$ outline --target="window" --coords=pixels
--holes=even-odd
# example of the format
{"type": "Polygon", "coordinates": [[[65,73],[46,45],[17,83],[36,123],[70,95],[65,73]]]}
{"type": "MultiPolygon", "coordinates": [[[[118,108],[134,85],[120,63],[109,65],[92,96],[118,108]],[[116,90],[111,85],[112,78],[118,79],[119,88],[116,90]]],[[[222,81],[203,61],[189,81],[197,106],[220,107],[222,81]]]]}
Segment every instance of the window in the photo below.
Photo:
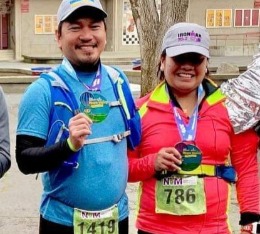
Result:
{"type": "Polygon", "coordinates": [[[35,34],[54,34],[57,27],[57,19],[56,15],[35,15],[35,34]]]}
{"type": "Polygon", "coordinates": [[[258,27],[259,25],[259,9],[236,9],[235,12],[235,19],[234,26],[237,27],[258,27]]]}
{"type": "Polygon", "coordinates": [[[207,9],[206,14],[206,26],[207,28],[216,27],[231,27],[232,23],[232,10],[230,9],[207,9]]]}

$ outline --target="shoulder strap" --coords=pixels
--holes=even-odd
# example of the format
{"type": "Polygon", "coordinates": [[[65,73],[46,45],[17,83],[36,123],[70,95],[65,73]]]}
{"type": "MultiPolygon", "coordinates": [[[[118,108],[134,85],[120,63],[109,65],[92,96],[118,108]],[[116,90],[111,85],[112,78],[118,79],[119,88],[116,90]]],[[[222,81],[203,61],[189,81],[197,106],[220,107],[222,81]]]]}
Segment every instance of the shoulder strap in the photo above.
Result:
{"type": "Polygon", "coordinates": [[[48,73],[49,76],[53,78],[53,80],[51,82],[52,86],[62,87],[63,88],[69,91],[70,91],[69,86],[68,88],[66,84],[58,74],[52,71],[48,73]]]}
{"type": "Polygon", "coordinates": [[[115,88],[114,87],[115,92],[120,100],[122,104],[123,110],[127,119],[127,128],[130,129],[131,133],[127,138],[128,148],[133,149],[140,143],[141,137],[141,131],[140,116],[137,109],[126,77],[123,73],[119,72],[115,67],[105,66],[106,69],[113,83],[115,88]]]}
{"type": "Polygon", "coordinates": [[[114,67],[104,65],[113,83],[116,87],[116,91],[119,98],[121,102],[125,113],[128,120],[133,116],[134,116],[136,111],[136,107],[134,102],[130,88],[126,80],[126,77],[121,73],[114,67]]]}
{"type": "Polygon", "coordinates": [[[56,95],[60,95],[52,88],[54,87],[58,87],[63,94],[66,99],[69,103],[72,108],[73,108],[74,114],[77,114],[79,111],[79,109],[77,101],[70,87],[56,72],[52,71],[50,72],[42,75],[39,77],[43,78],[48,81],[51,90],[52,102],[55,102],[56,98],[55,99],[56,95]]]}

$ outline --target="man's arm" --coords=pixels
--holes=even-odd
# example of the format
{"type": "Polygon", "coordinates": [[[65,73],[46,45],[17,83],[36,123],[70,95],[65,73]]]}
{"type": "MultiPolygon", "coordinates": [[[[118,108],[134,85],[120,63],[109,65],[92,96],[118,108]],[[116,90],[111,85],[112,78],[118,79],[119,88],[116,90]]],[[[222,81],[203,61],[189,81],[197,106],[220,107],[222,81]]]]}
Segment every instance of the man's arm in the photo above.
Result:
{"type": "Polygon", "coordinates": [[[16,160],[19,168],[22,173],[26,174],[39,173],[47,171],[54,169],[58,167],[67,159],[74,153],[70,148],[67,142],[67,140],[59,142],[51,146],[47,147],[44,146],[46,141],[40,138],[31,136],[23,135],[17,135],[16,140],[16,160]]]}

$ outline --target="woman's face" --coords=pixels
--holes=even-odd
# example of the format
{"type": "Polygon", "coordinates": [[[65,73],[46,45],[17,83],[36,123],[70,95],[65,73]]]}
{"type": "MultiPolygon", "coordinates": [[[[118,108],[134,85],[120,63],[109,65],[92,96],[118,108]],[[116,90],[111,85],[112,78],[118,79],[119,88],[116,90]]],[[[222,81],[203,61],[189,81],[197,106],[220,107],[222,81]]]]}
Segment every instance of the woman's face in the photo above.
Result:
{"type": "Polygon", "coordinates": [[[207,57],[197,53],[186,53],[173,57],[163,56],[161,59],[161,69],[164,73],[165,78],[167,82],[172,89],[172,91],[176,94],[184,95],[188,94],[197,89],[197,88],[204,78],[207,70],[207,66],[208,62],[207,57]]]}

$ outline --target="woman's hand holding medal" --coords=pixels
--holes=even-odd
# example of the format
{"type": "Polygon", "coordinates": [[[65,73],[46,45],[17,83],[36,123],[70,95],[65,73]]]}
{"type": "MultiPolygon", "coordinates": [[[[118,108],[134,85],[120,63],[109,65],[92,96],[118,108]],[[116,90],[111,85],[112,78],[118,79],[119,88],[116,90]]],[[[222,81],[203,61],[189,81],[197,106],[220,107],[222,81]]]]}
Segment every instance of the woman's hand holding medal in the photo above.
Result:
{"type": "Polygon", "coordinates": [[[73,146],[76,151],[77,151],[82,147],[83,147],[86,137],[92,133],[91,128],[92,121],[89,117],[82,113],[80,113],[70,119],[69,124],[69,139],[73,146]]]}
{"type": "Polygon", "coordinates": [[[158,171],[166,170],[169,171],[176,171],[181,170],[180,166],[182,162],[182,157],[178,150],[176,148],[172,147],[167,147],[169,148],[162,148],[157,154],[157,156],[155,162],[155,170],[158,171]]]}

